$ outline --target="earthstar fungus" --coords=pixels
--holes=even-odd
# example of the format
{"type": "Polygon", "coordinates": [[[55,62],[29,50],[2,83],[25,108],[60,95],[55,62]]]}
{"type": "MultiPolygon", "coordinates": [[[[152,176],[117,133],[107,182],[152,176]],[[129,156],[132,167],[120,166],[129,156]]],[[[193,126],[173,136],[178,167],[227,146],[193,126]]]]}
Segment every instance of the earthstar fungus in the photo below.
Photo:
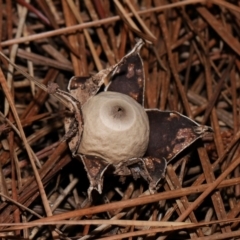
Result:
{"type": "MultiPolygon", "coordinates": [[[[63,139],[68,140],[69,147],[72,153],[73,157],[80,159],[83,163],[87,173],[90,183],[88,194],[90,198],[93,188],[101,194],[103,186],[103,175],[110,165],[115,168],[114,174],[122,176],[132,175],[134,179],[143,178],[149,183],[149,189],[152,193],[157,189],[157,185],[164,176],[167,164],[185,149],[211,129],[206,126],[202,126],[185,116],[175,111],[161,111],[157,109],[144,109],[144,100],[145,80],[143,63],[141,58],[139,52],[144,43],[140,39],[131,51],[125,56],[115,65],[102,70],[92,77],[88,78],[80,77],[73,77],[70,81],[68,87],[68,92],[59,89],[57,84],[54,83],[48,87],[49,93],[54,94],[58,99],[63,100],[72,113],[66,116],[64,123],[66,133],[63,139]],[[101,85],[106,85],[104,92],[100,91],[101,85]]],[[[25,76],[36,83],[39,87],[46,91],[47,88],[10,61],[5,55],[0,52],[0,54],[25,76]]]]}
{"type": "MultiPolygon", "coordinates": [[[[68,88],[70,94],[78,101],[82,107],[83,115],[80,126],[83,126],[68,144],[71,148],[74,156],[81,159],[87,172],[90,182],[90,186],[88,190],[89,198],[93,189],[101,193],[103,185],[103,175],[107,168],[111,165],[115,168],[114,174],[122,176],[132,175],[134,179],[141,177],[145,179],[149,184],[149,189],[152,193],[157,187],[158,183],[164,176],[167,163],[173,159],[180,153],[198,139],[202,137],[204,133],[212,130],[209,127],[200,125],[187,117],[177,112],[171,111],[161,111],[157,109],[144,109],[144,100],[145,80],[143,63],[141,58],[139,52],[144,43],[140,39],[136,44],[132,51],[125,56],[115,65],[101,71],[91,78],[74,77],[70,80],[68,88]],[[123,114],[117,104],[123,94],[135,100],[135,104],[129,102],[128,107],[137,105],[143,109],[136,115],[137,119],[128,119],[129,122],[133,121],[145,122],[136,127],[137,131],[130,133],[126,141],[123,135],[118,138],[113,129],[109,129],[109,125],[116,127],[118,119],[111,119],[107,116],[108,120],[104,123],[97,113],[100,109],[105,109],[103,112],[110,114],[112,108],[116,115],[118,110],[123,114]],[[92,100],[98,96],[110,96],[113,102],[104,107],[100,102],[92,100]],[[101,86],[107,82],[104,93],[98,93],[101,86]],[[128,146],[137,146],[140,139],[144,139],[142,146],[126,148],[128,146]],[[90,129],[92,137],[85,138],[88,134],[90,129]],[[88,110],[84,109],[86,105],[91,105],[88,110]],[[98,115],[98,117],[92,117],[90,115],[98,115]],[[145,132],[145,139],[141,134],[145,132]],[[143,110],[147,114],[142,114],[143,110]],[[94,123],[90,122],[94,118],[94,123]],[[79,141],[79,136],[83,137],[79,141]],[[148,122],[147,128],[146,121],[148,122]]],[[[72,131],[70,126],[74,120],[66,117],[65,126],[67,132],[72,131]]],[[[133,114],[130,118],[134,118],[133,114]]]]}

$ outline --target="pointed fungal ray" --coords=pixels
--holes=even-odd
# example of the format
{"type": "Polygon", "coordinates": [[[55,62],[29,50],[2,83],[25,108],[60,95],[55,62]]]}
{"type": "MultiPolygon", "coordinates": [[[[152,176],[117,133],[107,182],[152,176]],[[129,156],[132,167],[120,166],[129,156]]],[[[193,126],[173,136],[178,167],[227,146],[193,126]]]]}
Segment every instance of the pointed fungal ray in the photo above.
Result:
{"type": "Polygon", "coordinates": [[[109,84],[106,86],[105,91],[110,91],[122,93],[127,95],[131,97],[136,100],[139,104],[144,105],[145,78],[143,63],[142,59],[140,55],[140,50],[144,44],[143,40],[141,38],[127,55],[123,57],[112,72],[109,84]]]}
{"type": "MultiPolygon", "coordinates": [[[[139,54],[140,50],[144,44],[144,40],[140,39],[129,53],[122,58],[119,62],[114,65],[100,71],[93,76],[89,77],[75,76],[70,79],[68,86],[68,90],[72,96],[79,100],[82,105],[91,97],[97,94],[98,91],[103,84],[106,86],[104,91],[109,91],[120,92],[130,96],[137,100],[135,96],[137,95],[140,100],[140,104],[144,103],[143,102],[144,94],[144,83],[145,81],[144,76],[144,72],[141,58],[139,54]],[[130,65],[129,59],[134,64],[136,69],[134,73],[136,75],[134,79],[131,79],[130,87],[128,82],[120,80],[119,78],[122,78],[122,74],[119,75],[119,71],[121,72],[123,67],[125,69],[130,65]],[[140,93],[138,92],[140,88],[140,93]]],[[[124,73],[127,74],[127,71],[124,73]]]]}

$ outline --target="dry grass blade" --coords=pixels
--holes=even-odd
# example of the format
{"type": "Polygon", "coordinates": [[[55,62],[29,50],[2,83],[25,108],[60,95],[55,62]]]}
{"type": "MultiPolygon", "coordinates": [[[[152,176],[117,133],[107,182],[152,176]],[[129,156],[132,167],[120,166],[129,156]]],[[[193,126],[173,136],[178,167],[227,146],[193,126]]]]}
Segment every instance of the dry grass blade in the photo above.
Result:
{"type": "MultiPolygon", "coordinates": [[[[36,167],[35,162],[37,158],[31,149],[28,143],[23,130],[20,120],[15,107],[13,101],[11,97],[10,90],[8,89],[6,80],[3,74],[1,68],[0,71],[0,82],[4,91],[6,97],[9,103],[11,109],[16,121],[18,127],[24,144],[29,158],[31,162],[32,167],[37,181],[39,190],[42,200],[47,216],[52,216],[52,212],[49,206],[43,184],[39,176],[39,174],[36,167]]],[[[56,236],[54,232],[52,236],[56,236]]]]}
{"type": "MultiPolygon", "coordinates": [[[[0,192],[0,237],[4,239],[50,239],[54,238],[87,240],[92,239],[114,240],[113,239],[145,240],[199,239],[203,240],[224,239],[239,239],[240,189],[240,93],[240,30],[239,4],[235,1],[225,0],[184,0],[180,1],[160,0],[138,0],[134,1],[124,0],[80,0],[0,1],[0,57],[2,62],[0,72],[0,192]],[[154,144],[162,143],[159,153],[166,150],[171,153],[184,148],[185,128],[179,131],[176,122],[188,119],[194,126],[204,124],[212,127],[214,133],[206,133],[167,164],[165,176],[161,171],[150,170],[149,159],[129,165],[123,164],[122,169],[127,176],[114,175],[115,167],[110,165],[104,174],[102,194],[94,190],[88,199],[89,176],[100,167],[94,163],[104,164],[101,160],[87,162],[93,167],[88,169],[86,164],[73,157],[67,145],[64,124],[67,119],[82,119],[80,99],[90,95],[92,91],[89,82],[100,81],[90,77],[110,66],[114,66],[112,72],[105,79],[101,78],[100,83],[107,85],[113,76],[123,80],[125,75],[139,87],[145,79],[144,108],[161,109],[163,115],[170,111],[168,120],[155,121],[159,127],[175,115],[174,110],[187,117],[177,117],[168,127],[158,128],[165,133],[157,135],[154,144]],[[147,43],[140,51],[141,59],[133,55],[124,58],[132,49],[139,37],[147,43]],[[75,90],[71,90],[71,95],[67,91],[67,86],[72,76],[71,88],[81,86],[81,94],[74,99],[75,90]],[[136,80],[131,74],[121,74],[125,71],[129,73],[135,68],[136,58],[143,64],[137,63],[136,80]],[[156,192],[148,190],[155,178],[159,180],[156,192]],[[119,69],[116,64],[122,59],[119,69]],[[172,140],[167,144],[166,136],[172,140]],[[85,85],[86,78],[91,80],[85,85]]],[[[73,120],[70,125],[77,129],[84,126],[73,120]]],[[[81,136],[81,131],[73,132],[71,137],[81,136]]],[[[128,82],[124,80],[123,88],[129,87],[128,82]]],[[[136,97],[135,91],[131,91],[129,95],[136,97]]],[[[157,166],[157,160],[150,160],[157,166]]],[[[98,91],[104,91],[103,85],[98,91]]],[[[115,87],[119,92],[120,85],[115,87]]]]}
{"type": "MultiPolygon", "coordinates": [[[[90,49],[98,71],[102,70],[102,66],[100,61],[97,55],[97,53],[95,49],[91,38],[87,30],[85,29],[83,29],[84,34],[87,41],[90,49]]],[[[73,1],[71,0],[67,0],[67,2],[73,13],[75,17],[80,24],[84,22],[83,21],[79,13],[78,12],[76,7],[73,1]]]]}
{"type": "MultiPolygon", "coordinates": [[[[48,88],[44,85],[38,81],[33,77],[31,76],[22,69],[12,62],[11,61],[11,60],[6,57],[1,51],[0,54],[0,55],[5,59],[16,69],[20,72],[27,78],[32,81],[40,88],[46,92],[48,92],[48,88]]],[[[56,94],[54,93],[52,93],[55,97],[67,107],[68,107],[68,104],[61,98],[56,94]]]]}
{"type": "MultiPolygon", "coordinates": [[[[20,8],[22,9],[17,9],[19,10],[20,20],[18,27],[17,32],[15,37],[18,38],[21,36],[23,29],[25,20],[27,13],[27,9],[25,8],[20,8]]],[[[13,66],[11,65],[9,65],[7,78],[7,82],[8,86],[10,89],[11,91],[12,82],[12,78],[13,66]]],[[[10,58],[11,62],[15,62],[15,59],[18,48],[18,44],[14,44],[11,49],[10,56],[10,58]]],[[[9,110],[9,105],[7,101],[5,101],[4,106],[4,113],[6,116],[9,110]]]]}
{"type": "MultiPolygon", "coordinates": [[[[110,203],[93,207],[77,210],[71,211],[67,213],[59,214],[55,216],[45,218],[40,221],[55,221],[77,217],[91,214],[102,213],[102,212],[114,210],[120,208],[125,208],[137,206],[156,202],[163,200],[173,199],[187,195],[195,194],[198,193],[203,192],[207,190],[209,191],[212,186],[212,184],[202,184],[199,186],[195,186],[187,188],[182,188],[179,190],[174,190],[167,192],[159,193],[153,196],[152,195],[148,196],[143,196],[142,195],[140,199],[135,199],[123,200],[116,205],[115,203],[110,203]]],[[[238,184],[240,178],[235,178],[237,179],[227,180],[223,181],[219,186],[219,188],[221,188],[238,184]]],[[[40,220],[36,220],[35,223],[39,223],[40,220]]]]}
{"type": "MultiPolygon", "coordinates": [[[[155,42],[155,37],[152,36],[152,34],[150,35],[142,33],[133,20],[129,17],[127,13],[121,4],[118,0],[114,0],[114,2],[118,10],[122,20],[124,21],[131,31],[135,32],[138,36],[139,37],[146,40],[148,43],[152,43],[155,42]]],[[[135,13],[136,16],[136,12],[133,13],[133,14],[135,13]]],[[[131,6],[130,9],[132,10],[131,6]]]]}
{"type": "MultiPolygon", "coordinates": [[[[120,20],[120,16],[113,16],[115,17],[110,17],[105,19],[94,21],[87,23],[80,24],[75,26],[68,27],[47,32],[41,33],[26,37],[24,37],[17,39],[8,40],[4,42],[1,43],[1,46],[4,47],[14,44],[22,43],[30,41],[38,40],[44,38],[55,36],[63,34],[70,33],[87,28],[105,24],[120,20]]],[[[189,4],[196,3],[205,2],[205,0],[185,0],[185,1],[179,3],[169,4],[165,5],[167,6],[161,6],[153,8],[146,10],[139,11],[138,14],[148,14],[152,12],[156,12],[180,6],[188,5],[189,4]]],[[[129,14],[130,17],[134,14],[129,14]]]]}
{"type": "Polygon", "coordinates": [[[198,11],[204,18],[213,28],[221,37],[228,45],[231,48],[239,55],[240,55],[240,44],[238,40],[232,36],[232,34],[225,29],[218,21],[214,16],[212,16],[210,12],[204,7],[198,7],[197,9],[198,11]]]}

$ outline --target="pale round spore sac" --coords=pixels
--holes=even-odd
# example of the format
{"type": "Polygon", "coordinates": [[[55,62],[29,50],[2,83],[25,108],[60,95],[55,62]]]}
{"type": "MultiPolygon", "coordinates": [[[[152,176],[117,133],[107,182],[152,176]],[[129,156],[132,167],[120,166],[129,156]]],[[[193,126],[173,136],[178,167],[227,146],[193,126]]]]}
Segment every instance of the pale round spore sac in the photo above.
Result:
{"type": "Polygon", "coordinates": [[[91,98],[84,104],[82,109],[84,122],[84,129],[82,138],[78,153],[89,155],[94,155],[102,158],[113,164],[116,164],[122,161],[137,157],[141,157],[145,154],[149,140],[149,124],[148,117],[143,107],[130,97],[124,94],[113,92],[103,92],[91,98]]]}

